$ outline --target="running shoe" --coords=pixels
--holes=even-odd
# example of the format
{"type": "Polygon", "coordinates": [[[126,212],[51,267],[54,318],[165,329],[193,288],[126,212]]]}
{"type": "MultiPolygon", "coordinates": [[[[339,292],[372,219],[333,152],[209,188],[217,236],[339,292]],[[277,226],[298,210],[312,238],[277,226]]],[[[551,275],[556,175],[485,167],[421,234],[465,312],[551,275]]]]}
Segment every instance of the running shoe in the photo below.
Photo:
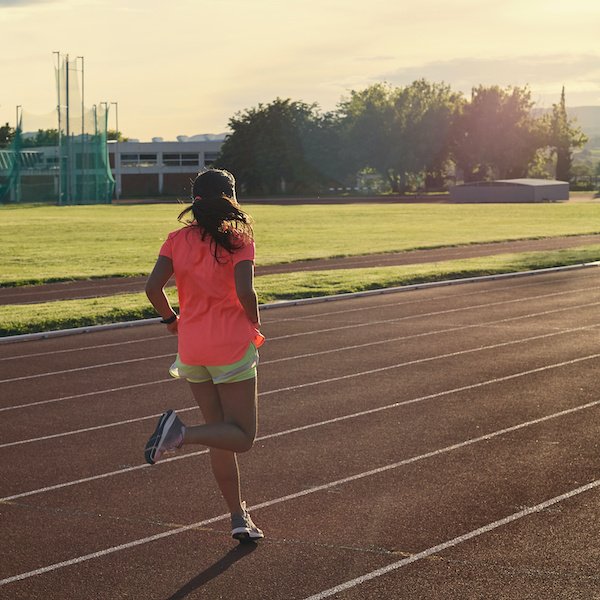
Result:
{"type": "Polygon", "coordinates": [[[156,429],[148,441],[145,448],[145,460],[150,464],[155,464],[165,453],[174,451],[178,449],[182,446],[185,432],[185,426],[173,410],[168,410],[159,419],[156,429]]]}
{"type": "Polygon", "coordinates": [[[264,538],[264,534],[262,530],[257,527],[253,522],[246,508],[246,503],[242,502],[243,515],[234,515],[231,519],[232,533],[232,537],[242,543],[246,543],[258,540],[264,538]]]}

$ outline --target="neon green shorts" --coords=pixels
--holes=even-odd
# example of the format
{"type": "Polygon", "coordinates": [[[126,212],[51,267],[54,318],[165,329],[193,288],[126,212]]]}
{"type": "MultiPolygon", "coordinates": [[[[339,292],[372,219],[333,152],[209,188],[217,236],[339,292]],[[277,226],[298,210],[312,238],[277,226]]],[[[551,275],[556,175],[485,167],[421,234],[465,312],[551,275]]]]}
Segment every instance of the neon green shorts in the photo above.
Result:
{"type": "Polygon", "coordinates": [[[250,344],[244,356],[238,361],[229,365],[213,366],[188,365],[182,362],[178,355],[169,370],[171,376],[177,378],[184,378],[191,383],[202,383],[211,381],[215,384],[233,383],[256,377],[259,358],[259,354],[254,344],[250,344]]]}

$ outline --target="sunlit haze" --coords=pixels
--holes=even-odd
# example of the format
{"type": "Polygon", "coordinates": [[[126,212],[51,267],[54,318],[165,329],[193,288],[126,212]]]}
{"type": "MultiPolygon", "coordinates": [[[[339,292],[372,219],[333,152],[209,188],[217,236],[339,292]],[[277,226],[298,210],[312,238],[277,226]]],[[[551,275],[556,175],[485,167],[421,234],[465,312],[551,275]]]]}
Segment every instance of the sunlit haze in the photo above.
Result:
{"type": "MultiPolygon", "coordinates": [[[[307,0],[292,2],[284,0],[174,0],[170,2],[155,0],[0,0],[0,27],[3,51],[0,55],[0,123],[15,122],[15,105],[21,105],[31,112],[50,113],[56,105],[52,51],[85,57],[85,94],[90,103],[118,101],[119,129],[127,136],[144,140],[227,131],[228,118],[236,112],[279,97],[318,103],[323,110],[331,110],[347,92],[383,80],[400,86],[422,77],[434,81],[443,81],[468,94],[477,84],[530,85],[533,99],[542,107],[558,101],[563,84],[569,106],[600,105],[600,2],[596,0],[451,0],[369,0],[307,0]]],[[[114,106],[109,127],[114,128],[114,106]]]]}

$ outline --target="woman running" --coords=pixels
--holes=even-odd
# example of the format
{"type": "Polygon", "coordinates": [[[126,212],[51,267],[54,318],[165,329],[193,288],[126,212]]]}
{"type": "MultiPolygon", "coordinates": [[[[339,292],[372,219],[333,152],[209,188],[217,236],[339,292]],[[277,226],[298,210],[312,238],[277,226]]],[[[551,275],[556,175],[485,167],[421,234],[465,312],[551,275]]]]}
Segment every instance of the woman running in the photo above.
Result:
{"type": "Polygon", "coordinates": [[[252,449],[257,429],[257,379],[258,347],[263,344],[257,298],[254,288],[254,261],[255,251],[251,219],[240,207],[236,199],[234,176],[225,170],[209,169],[199,174],[192,185],[193,203],[178,216],[187,225],[169,234],[146,285],[146,294],[170,333],[178,335],[178,353],[170,371],[172,377],[186,378],[203,415],[206,424],[186,427],[173,410],[169,410],[162,415],[145,448],[145,460],[152,465],[165,454],[188,444],[201,444],[209,447],[212,471],[231,514],[232,537],[242,542],[264,538],[263,533],[252,521],[240,494],[240,479],[236,454],[252,449]],[[174,273],[176,279],[180,314],[174,312],[163,288],[174,273]]]}

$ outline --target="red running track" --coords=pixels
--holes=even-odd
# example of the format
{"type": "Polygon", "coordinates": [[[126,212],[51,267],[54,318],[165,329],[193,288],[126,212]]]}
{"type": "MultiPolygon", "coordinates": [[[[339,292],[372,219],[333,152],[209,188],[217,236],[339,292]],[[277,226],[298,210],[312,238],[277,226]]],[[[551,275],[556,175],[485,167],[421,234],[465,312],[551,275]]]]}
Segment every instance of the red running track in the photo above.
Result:
{"type": "Polygon", "coordinates": [[[600,499],[598,368],[600,364],[600,279],[597,267],[568,272],[284,308],[263,312],[268,343],[260,353],[260,437],[252,451],[240,457],[246,499],[267,538],[257,546],[239,547],[228,536],[228,522],[203,449],[190,450],[149,468],[143,462],[143,447],[158,414],[167,407],[177,408],[190,424],[201,418],[184,383],[170,380],[165,373],[177,342],[156,325],[0,346],[0,411],[3,417],[0,504],[3,537],[0,582],[0,597],[15,599],[327,598],[452,599],[592,598],[600,595],[598,503],[600,499]]]}

